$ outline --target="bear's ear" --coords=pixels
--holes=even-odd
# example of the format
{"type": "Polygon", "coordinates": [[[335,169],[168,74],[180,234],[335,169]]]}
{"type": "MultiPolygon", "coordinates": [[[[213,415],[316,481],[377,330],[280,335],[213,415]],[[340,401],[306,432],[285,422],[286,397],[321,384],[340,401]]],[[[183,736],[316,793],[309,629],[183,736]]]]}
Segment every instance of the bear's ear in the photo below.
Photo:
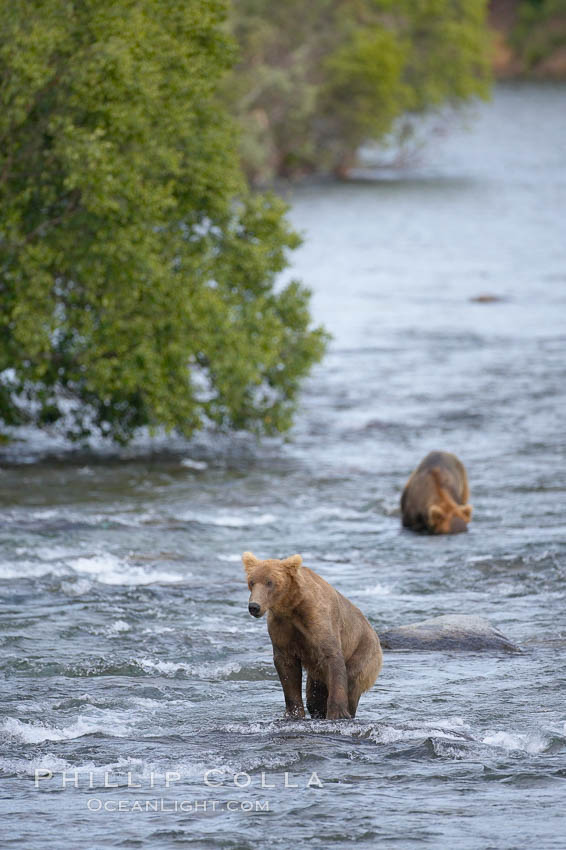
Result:
{"type": "Polygon", "coordinates": [[[249,551],[243,553],[242,559],[246,573],[251,570],[261,562],[249,551]]]}
{"type": "Polygon", "coordinates": [[[280,562],[283,564],[284,568],[285,567],[292,570],[298,570],[303,562],[303,560],[300,555],[292,555],[288,558],[285,558],[285,560],[280,562]]]}
{"type": "Polygon", "coordinates": [[[282,559],[282,564],[286,567],[292,569],[297,569],[301,566],[302,562],[302,556],[298,554],[289,557],[283,560],[282,559]]]}
{"type": "Polygon", "coordinates": [[[428,513],[429,525],[435,526],[443,520],[445,516],[444,512],[440,506],[433,504],[429,509],[428,513]]]}
{"type": "Polygon", "coordinates": [[[469,504],[468,504],[461,507],[461,511],[466,522],[470,522],[472,514],[473,509],[471,505],[469,504]]]}

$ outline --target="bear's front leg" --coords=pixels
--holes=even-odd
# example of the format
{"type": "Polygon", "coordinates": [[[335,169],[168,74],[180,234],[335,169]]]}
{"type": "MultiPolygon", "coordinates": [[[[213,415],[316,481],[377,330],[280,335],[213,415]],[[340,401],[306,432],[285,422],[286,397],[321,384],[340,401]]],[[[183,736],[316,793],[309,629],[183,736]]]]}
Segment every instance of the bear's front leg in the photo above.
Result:
{"type": "Polygon", "coordinates": [[[285,717],[293,719],[300,719],[305,717],[305,712],[302,697],[302,666],[299,658],[295,656],[289,656],[281,652],[274,651],[274,663],[280,679],[284,694],[286,707],[285,717]]]}
{"type": "Polygon", "coordinates": [[[330,720],[345,719],[351,718],[348,706],[348,683],[346,667],[344,659],[341,653],[330,658],[328,664],[328,696],[326,718],[330,720]]]}

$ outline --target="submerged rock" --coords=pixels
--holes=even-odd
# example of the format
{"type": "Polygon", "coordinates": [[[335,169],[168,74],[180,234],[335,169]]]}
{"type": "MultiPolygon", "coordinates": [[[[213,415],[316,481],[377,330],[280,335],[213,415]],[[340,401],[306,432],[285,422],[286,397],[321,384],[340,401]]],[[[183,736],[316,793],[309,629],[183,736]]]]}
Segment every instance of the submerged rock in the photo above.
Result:
{"type": "Polygon", "coordinates": [[[378,634],[383,650],[418,650],[487,651],[501,651],[515,653],[520,653],[521,649],[507,638],[487,620],[481,617],[472,615],[446,615],[391,629],[378,634]]]}
{"type": "Polygon", "coordinates": [[[505,298],[501,296],[487,293],[483,293],[468,299],[472,302],[477,303],[490,303],[501,302],[505,300],[505,298]]]}

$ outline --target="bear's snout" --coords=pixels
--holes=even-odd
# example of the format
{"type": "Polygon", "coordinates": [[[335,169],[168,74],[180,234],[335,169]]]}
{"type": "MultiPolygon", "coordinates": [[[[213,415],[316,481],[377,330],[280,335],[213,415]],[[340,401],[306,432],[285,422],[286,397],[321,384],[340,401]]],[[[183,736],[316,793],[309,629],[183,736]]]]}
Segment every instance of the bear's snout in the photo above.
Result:
{"type": "Polygon", "coordinates": [[[253,616],[257,618],[260,616],[261,608],[259,604],[255,602],[250,602],[248,606],[249,613],[253,616]]]}
{"type": "Polygon", "coordinates": [[[450,531],[452,534],[456,534],[465,532],[468,530],[468,526],[465,520],[459,517],[455,516],[452,517],[450,531]]]}

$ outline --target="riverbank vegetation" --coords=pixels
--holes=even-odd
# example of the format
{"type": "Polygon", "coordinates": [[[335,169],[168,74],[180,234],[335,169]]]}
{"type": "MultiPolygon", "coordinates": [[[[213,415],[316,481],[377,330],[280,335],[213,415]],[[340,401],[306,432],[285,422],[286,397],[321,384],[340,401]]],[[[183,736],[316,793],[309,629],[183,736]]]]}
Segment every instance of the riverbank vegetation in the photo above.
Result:
{"type": "Polygon", "coordinates": [[[456,105],[478,96],[486,96],[489,90],[491,41],[486,25],[486,0],[357,0],[315,0],[307,5],[297,0],[234,0],[229,21],[239,48],[239,59],[225,86],[225,95],[242,127],[242,159],[249,178],[259,183],[277,177],[295,177],[310,173],[332,171],[343,176],[353,164],[360,144],[384,138],[402,116],[414,115],[449,104],[456,105]]]}
{"type": "Polygon", "coordinates": [[[0,299],[0,418],[6,426],[28,421],[43,427],[64,420],[71,436],[82,438],[94,430],[123,442],[141,425],[173,427],[188,435],[206,422],[270,433],[288,428],[300,380],[323,354],[325,333],[310,327],[309,292],[296,282],[276,292],[274,278],[287,265],[287,251],[300,243],[285,218],[286,205],[272,195],[251,195],[240,170],[234,123],[215,97],[220,77],[233,62],[234,46],[224,29],[224,4],[215,0],[158,0],[69,2],[33,0],[23,5],[2,0],[0,151],[0,299]]]}
{"type": "Polygon", "coordinates": [[[271,434],[289,428],[301,380],[323,353],[327,335],[311,325],[308,290],[296,281],[277,288],[274,283],[300,240],[285,218],[286,206],[274,195],[252,193],[247,182],[323,171],[346,174],[361,143],[383,138],[400,118],[488,93],[489,53],[484,0],[350,0],[278,3],[265,0],[123,0],[31,0],[24,4],[0,0],[3,27],[0,36],[0,302],[0,424],[63,428],[74,439],[96,432],[126,443],[138,427],[177,429],[187,436],[206,424],[271,434]]]}
{"type": "Polygon", "coordinates": [[[501,77],[528,77],[554,79],[566,79],[566,0],[491,0],[489,7],[489,22],[495,34],[494,69],[496,74],[501,77]]]}

